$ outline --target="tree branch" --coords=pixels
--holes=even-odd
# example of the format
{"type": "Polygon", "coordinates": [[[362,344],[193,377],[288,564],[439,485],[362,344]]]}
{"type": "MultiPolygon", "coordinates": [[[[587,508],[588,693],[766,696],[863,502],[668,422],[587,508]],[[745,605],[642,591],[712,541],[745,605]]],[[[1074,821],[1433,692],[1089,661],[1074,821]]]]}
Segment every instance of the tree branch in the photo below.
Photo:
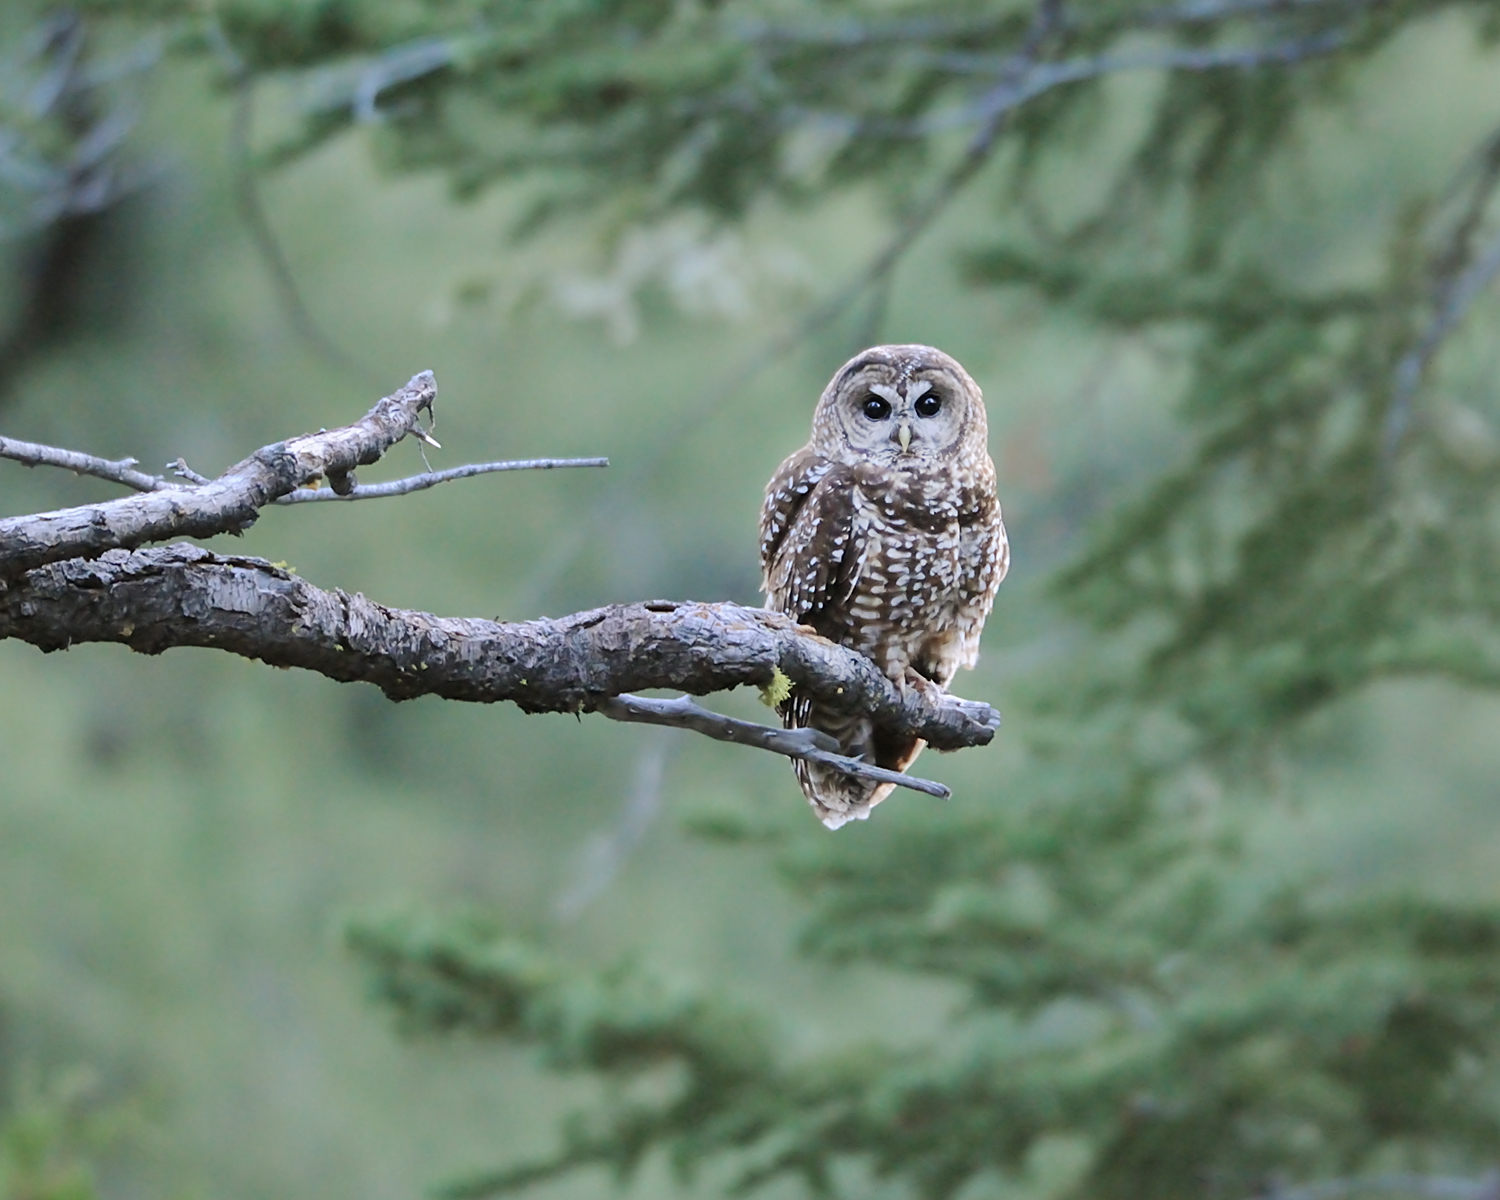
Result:
{"type": "Polygon", "coordinates": [[[931,690],[898,689],[869,658],[812,633],[781,614],[730,604],[660,601],[606,607],[561,618],[505,623],[389,608],[358,594],[324,590],[259,558],[218,556],[190,543],[48,564],[0,586],[0,638],[16,638],[50,651],[88,642],[113,642],[150,655],[178,646],[213,647],[276,666],[308,669],[342,682],[371,682],[396,701],[426,695],[473,702],[511,701],[527,712],[601,712],[619,719],[671,724],[800,758],[827,753],[816,739],[785,741],[782,731],[760,727],[624,693],[666,687],[699,695],[745,685],[766,686],[779,671],[822,704],[866,714],[896,735],[921,737],[939,751],[989,744],[1000,723],[992,707],[931,690]]]}
{"type": "Polygon", "coordinates": [[[1395,1194],[1403,1196],[1428,1198],[1432,1200],[1500,1200],[1500,1172],[1492,1171],[1477,1178],[1400,1173],[1360,1178],[1334,1179],[1293,1187],[1274,1186],[1260,1193],[1255,1200],[1336,1200],[1363,1195],[1395,1194]]]}
{"type": "MultiPolygon", "coordinates": [[[[608,467],[608,457],[566,459],[542,458],[471,464],[371,485],[356,485],[341,494],[330,487],[300,488],[276,499],[275,503],[285,505],[313,502],[358,500],[404,495],[430,488],[446,482],[491,473],[525,470],[608,467]]],[[[0,456],[30,467],[51,466],[121,484],[140,492],[171,490],[183,486],[133,469],[137,459],[109,460],[75,451],[0,436],[0,456]]],[[[177,476],[195,485],[211,484],[212,480],[193,471],[181,458],[169,466],[177,476]]]]}
{"type": "Polygon", "coordinates": [[[330,488],[302,488],[278,499],[276,503],[284,505],[325,501],[347,501],[404,495],[430,488],[445,482],[491,473],[519,470],[544,470],[570,468],[609,467],[609,459],[604,457],[569,459],[544,458],[471,464],[436,472],[429,472],[383,483],[355,486],[348,492],[340,493],[330,488]]]}
{"type": "Polygon", "coordinates": [[[209,537],[222,533],[239,533],[253,524],[262,508],[324,476],[339,494],[355,490],[354,469],[377,462],[390,447],[417,430],[420,413],[431,412],[437,385],[431,371],[424,371],[395,393],[382,399],[359,421],[339,429],[326,430],[266,446],[213,481],[199,485],[167,486],[130,497],[46,513],[0,519],[0,578],[11,577],[34,567],[75,557],[95,557],[113,548],[130,548],[179,536],[209,537]]]}
{"type": "Polygon", "coordinates": [[[30,467],[41,466],[55,467],[121,484],[140,492],[148,492],[173,487],[163,479],[133,469],[139,460],[132,458],[120,460],[108,460],[74,451],[0,436],[0,458],[9,459],[30,467]]]}
{"type": "Polygon", "coordinates": [[[286,253],[271,222],[261,196],[252,149],[257,80],[254,71],[230,41],[221,21],[212,12],[205,26],[208,44],[220,61],[235,96],[228,145],[234,202],[254,247],[266,267],[278,301],[294,334],[319,358],[363,381],[372,379],[363,365],[357,362],[324,329],[307,305],[286,253]]]}
{"type": "Polygon", "coordinates": [[[1326,8],[1360,9],[1380,6],[1390,0],[1183,0],[1183,2],[1145,11],[1126,20],[1125,24],[1137,27],[1178,27],[1265,16],[1297,13],[1326,8]]]}
{"type": "Polygon", "coordinates": [[[657,699],[625,694],[602,701],[596,710],[611,719],[688,729],[714,739],[749,746],[826,765],[849,775],[881,783],[890,783],[944,799],[951,797],[951,790],[944,785],[875,766],[837,753],[838,743],[831,736],[812,728],[780,729],[733,718],[704,709],[685,696],[669,699],[657,699]]]}
{"type": "Polygon", "coordinates": [[[1448,237],[1433,255],[1429,266],[1432,310],[1425,329],[1396,365],[1386,417],[1382,450],[1383,460],[1388,467],[1398,452],[1412,422],[1414,404],[1427,372],[1445,343],[1463,321],[1472,305],[1500,272],[1500,234],[1495,235],[1482,249],[1473,246],[1500,183],[1500,132],[1491,132],[1451,187],[1454,192],[1461,192],[1461,181],[1472,174],[1466,190],[1470,193],[1448,237]]]}
{"type": "Polygon", "coordinates": [[[303,104],[307,111],[318,113],[347,107],[355,121],[362,123],[378,123],[384,115],[379,107],[380,96],[385,91],[447,68],[453,64],[460,51],[454,40],[447,37],[424,37],[394,46],[352,68],[328,68],[313,79],[311,93],[303,104]]]}
{"type": "Polygon", "coordinates": [[[928,135],[971,124],[977,120],[991,121],[1058,87],[1120,73],[1157,70],[1182,71],[1246,70],[1261,66],[1286,65],[1335,52],[1347,44],[1350,35],[1342,30],[1255,47],[1193,48],[1129,55],[1107,55],[1050,63],[1033,63],[1016,79],[1013,66],[1007,60],[995,59],[995,70],[1009,77],[968,104],[931,114],[907,126],[915,134],[928,135]]]}
{"type": "Polygon", "coordinates": [[[1462,272],[1445,281],[1439,290],[1435,311],[1415,346],[1397,364],[1385,432],[1384,458],[1388,462],[1395,457],[1411,423],[1412,407],[1423,378],[1440,349],[1462,322],[1472,304],[1500,273],[1500,235],[1496,235],[1462,272]]]}

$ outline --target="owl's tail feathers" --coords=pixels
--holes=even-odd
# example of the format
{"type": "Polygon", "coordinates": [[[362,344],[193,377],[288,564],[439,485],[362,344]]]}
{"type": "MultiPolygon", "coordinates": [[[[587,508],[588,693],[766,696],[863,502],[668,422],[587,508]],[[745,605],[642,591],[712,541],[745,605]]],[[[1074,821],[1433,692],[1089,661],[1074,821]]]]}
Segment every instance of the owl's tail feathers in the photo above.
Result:
{"type": "MultiPolygon", "coordinates": [[[[906,771],[927,743],[917,738],[893,738],[874,728],[870,719],[825,710],[806,697],[794,696],[782,709],[785,728],[811,727],[827,733],[839,742],[841,754],[896,771],[906,771]]],[[[850,821],[867,819],[871,810],[894,790],[895,784],[879,783],[845,774],[825,764],[795,758],[792,763],[798,782],[818,818],[828,829],[837,829],[850,821]]]]}

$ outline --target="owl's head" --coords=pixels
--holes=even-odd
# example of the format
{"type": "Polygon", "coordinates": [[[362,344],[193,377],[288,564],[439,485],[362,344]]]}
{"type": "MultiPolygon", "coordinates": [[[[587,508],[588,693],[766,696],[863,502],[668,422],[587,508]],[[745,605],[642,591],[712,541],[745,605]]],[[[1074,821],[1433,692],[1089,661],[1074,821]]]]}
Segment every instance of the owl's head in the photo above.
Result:
{"type": "Polygon", "coordinates": [[[812,447],[828,458],[843,462],[875,462],[901,470],[946,461],[962,448],[986,445],[986,417],[981,390],[959,363],[941,351],[926,345],[883,345],[864,350],[843,366],[825,388],[814,415],[812,447]]]}

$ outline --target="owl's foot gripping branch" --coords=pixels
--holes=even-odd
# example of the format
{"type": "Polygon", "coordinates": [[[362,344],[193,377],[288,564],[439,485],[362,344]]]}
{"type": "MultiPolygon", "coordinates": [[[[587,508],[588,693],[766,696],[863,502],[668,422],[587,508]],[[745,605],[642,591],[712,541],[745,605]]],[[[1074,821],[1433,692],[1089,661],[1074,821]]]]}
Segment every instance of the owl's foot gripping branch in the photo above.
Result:
{"type": "Polygon", "coordinates": [[[0,520],[0,635],[52,650],[88,642],[116,642],[151,655],[176,646],[212,647],[277,666],[309,669],[341,682],[370,682],[396,700],[428,695],[475,702],[512,701],[527,712],[598,712],[613,719],[673,726],[942,796],[943,786],[891,772],[832,753],[811,730],[778,730],[718,715],[687,700],[665,701],[630,695],[640,689],[667,688],[700,695],[746,685],[766,687],[780,674],[823,704],[866,715],[879,726],[947,750],[989,743],[1000,723],[994,708],[940,692],[897,688],[863,655],[828,641],[779,614],[732,604],[661,601],[616,605],[555,619],[508,623],[393,609],[358,594],[320,589],[281,567],[256,558],[215,554],[191,543],[139,548],[185,535],[202,538],[241,531],[269,504],[318,499],[358,499],[401,494],[467,475],[523,468],[605,465],[600,459],[477,464],[373,486],[357,485],[352,470],[375,462],[406,435],[426,437],[418,422],[432,407],[437,385],[426,371],[352,425],[267,446],[211,481],[180,467],[178,480],[168,482],[116,461],[0,438],[0,456],[30,465],[56,466],[122,483],[140,494],[102,503],[0,520]]]}

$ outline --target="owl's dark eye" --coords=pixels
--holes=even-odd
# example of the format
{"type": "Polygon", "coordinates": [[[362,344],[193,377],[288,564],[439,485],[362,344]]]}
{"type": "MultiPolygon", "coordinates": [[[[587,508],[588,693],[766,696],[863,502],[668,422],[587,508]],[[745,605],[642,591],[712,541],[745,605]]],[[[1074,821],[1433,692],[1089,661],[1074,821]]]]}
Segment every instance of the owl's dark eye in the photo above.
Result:
{"type": "Polygon", "coordinates": [[[940,397],[932,393],[927,393],[917,400],[914,406],[914,410],[919,417],[928,418],[935,416],[941,410],[942,404],[940,397]]]}
{"type": "Polygon", "coordinates": [[[865,416],[872,421],[881,421],[890,416],[891,407],[888,401],[879,397],[872,395],[863,400],[862,410],[865,416]]]}

